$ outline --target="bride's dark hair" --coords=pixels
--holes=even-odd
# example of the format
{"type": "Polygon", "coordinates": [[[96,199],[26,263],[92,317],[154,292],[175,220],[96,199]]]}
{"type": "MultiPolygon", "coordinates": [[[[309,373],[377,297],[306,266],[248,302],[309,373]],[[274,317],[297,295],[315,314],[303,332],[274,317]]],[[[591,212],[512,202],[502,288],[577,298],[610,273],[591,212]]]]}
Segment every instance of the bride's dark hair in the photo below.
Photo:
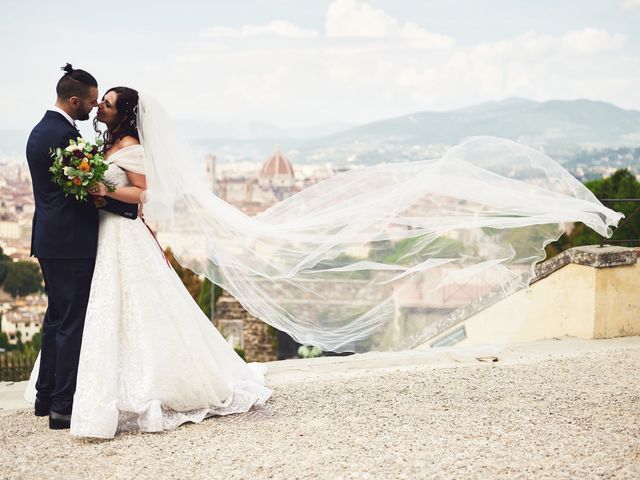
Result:
{"type": "Polygon", "coordinates": [[[137,118],[139,95],[137,91],[131,88],[119,86],[109,89],[105,94],[113,91],[117,94],[115,105],[117,113],[117,118],[115,124],[112,128],[108,129],[102,134],[98,127],[98,123],[97,118],[94,118],[94,129],[99,136],[103,136],[105,152],[107,151],[120,139],[126,136],[131,136],[139,140],[139,136],[137,128],[137,118]]]}

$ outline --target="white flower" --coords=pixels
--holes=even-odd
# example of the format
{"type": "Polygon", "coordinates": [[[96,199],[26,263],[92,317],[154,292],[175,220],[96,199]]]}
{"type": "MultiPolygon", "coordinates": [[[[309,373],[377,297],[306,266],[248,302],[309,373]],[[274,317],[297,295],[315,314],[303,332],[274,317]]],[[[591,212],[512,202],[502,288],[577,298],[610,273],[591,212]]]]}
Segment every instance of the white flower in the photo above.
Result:
{"type": "Polygon", "coordinates": [[[70,174],[70,167],[66,166],[68,167],[64,167],[63,171],[64,175],[69,176],[70,174]]]}
{"type": "Polygon", "coordinates": [[[72,144],[65,148],[65,151],[69,152],[73,152],[80,149],[78,145],[74,144],[72,144]]]}

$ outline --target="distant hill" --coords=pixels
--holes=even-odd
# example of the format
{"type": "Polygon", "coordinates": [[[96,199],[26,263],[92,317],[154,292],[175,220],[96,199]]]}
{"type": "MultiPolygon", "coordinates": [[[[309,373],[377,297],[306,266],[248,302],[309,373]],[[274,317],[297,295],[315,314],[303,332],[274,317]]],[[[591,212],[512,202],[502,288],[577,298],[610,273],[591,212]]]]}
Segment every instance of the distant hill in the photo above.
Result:
{"type": "MultiPolygon", "coordinates": [[[[479,135],[492,135],[509,138],[544,150],[556,158],[568,158],[585,149],[604,149],[640,146],[640,112],[621,108],[605,102],[586,100],[559,100],[540,102],[519,98],[510,98],[505,100],[488,102],[461,109],[443,112],[418,112],[354,127],[338,124],[320,125],[316,127],[283,129],[259,123],[229,124],[196,121],[179,123],[179,127],[198,147],[199,151],[206,151],[216,154],[221,162],[244,160],[263,161],[278,143],[294,163],[332,162],[337,164],[354,162],[359,163],[372,163],[409,160],[438,155],[447,146],[455,144],[465,137],[479,135]]],[[[23,154],[28,132],[0,131],[0,154],[23,154]]]]}
{"type": "Polygon", "coordinates": [[[602,148],[640,145],[640,112],[622,109],[605,102],[582,100],[537,102],[516,97],[501,101],[489,102],[466,108],[445,112],[419,112],[363,125],[307,143],[307,148],[321,148],[329,145],[334,147],[351,143],[373,141],[377,144],[411,144],[424,145],[443,144],[448,145],[455,144],[465,137],[477,135],[494,135],[508,138],[534,146],[541,147],[550,152],[567,152],[587,147],[602,148]]]}
{"type": "Polygon", "coordinates": [[[510,98],[505,100],[488,102],[466,108],[444,112],[420,112],[370,123],[322,136],[302,138],[284,135],[276,135],[244,140],[212,138],[201,134],[197,142],[201,147],[217,154],[221,162],[252,159],[256,161],[265,159],[278,143],[294,163],[302,164],[330,162],[340,165],[352,163],[367,164],[412,160],[439,156],[448,146],[456,144],[466,137],[480,135],[491,135],[509,138],[544,150],[558,160],[569,159],[581,151],[640,146],[640,112],[620,108],[605,102],[586,100],[560,100],[540,102],[519,98],[510,98]]]}

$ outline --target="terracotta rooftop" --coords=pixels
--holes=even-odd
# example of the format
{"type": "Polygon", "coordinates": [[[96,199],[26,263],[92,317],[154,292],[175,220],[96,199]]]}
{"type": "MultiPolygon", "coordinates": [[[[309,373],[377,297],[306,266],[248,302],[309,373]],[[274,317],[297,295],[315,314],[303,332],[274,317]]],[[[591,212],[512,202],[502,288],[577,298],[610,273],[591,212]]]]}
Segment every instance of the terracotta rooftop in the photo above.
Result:
{"type": "Polygon", "coordinates": [[[260,174],[262,176],[268,176],[283,175],[294,176],[293,167],[287,158],[282,154],[278,148],[274,154],[263,164],[260,174]]]}

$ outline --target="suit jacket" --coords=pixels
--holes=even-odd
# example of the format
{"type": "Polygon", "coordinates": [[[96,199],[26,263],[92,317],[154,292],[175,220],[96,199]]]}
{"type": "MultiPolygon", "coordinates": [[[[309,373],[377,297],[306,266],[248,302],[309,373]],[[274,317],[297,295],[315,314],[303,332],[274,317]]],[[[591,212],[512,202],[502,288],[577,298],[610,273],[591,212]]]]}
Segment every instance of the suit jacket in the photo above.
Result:
{"type": "MultiPolygon", "coordinates": [[[[48,168],[52,165],[51,149],[68,147],[70,139],[75,139],[81,134],[60,114],[53,111],[47,111],[42,119],[32,130],[27,143],[26,154],[32,181],[35,206],[32,229],[31,255],[43,259],[70,259],[95,258],[97,250],[98,232],[98,212],[92,201],[79,201],[71,196],[66,196],[61,188],[52,181],[52,175],[48,168]]],[[[137,212],[137,205],[123,203],[112,199],[108,199],[109,211],[135,219],[137,212]]]]}

